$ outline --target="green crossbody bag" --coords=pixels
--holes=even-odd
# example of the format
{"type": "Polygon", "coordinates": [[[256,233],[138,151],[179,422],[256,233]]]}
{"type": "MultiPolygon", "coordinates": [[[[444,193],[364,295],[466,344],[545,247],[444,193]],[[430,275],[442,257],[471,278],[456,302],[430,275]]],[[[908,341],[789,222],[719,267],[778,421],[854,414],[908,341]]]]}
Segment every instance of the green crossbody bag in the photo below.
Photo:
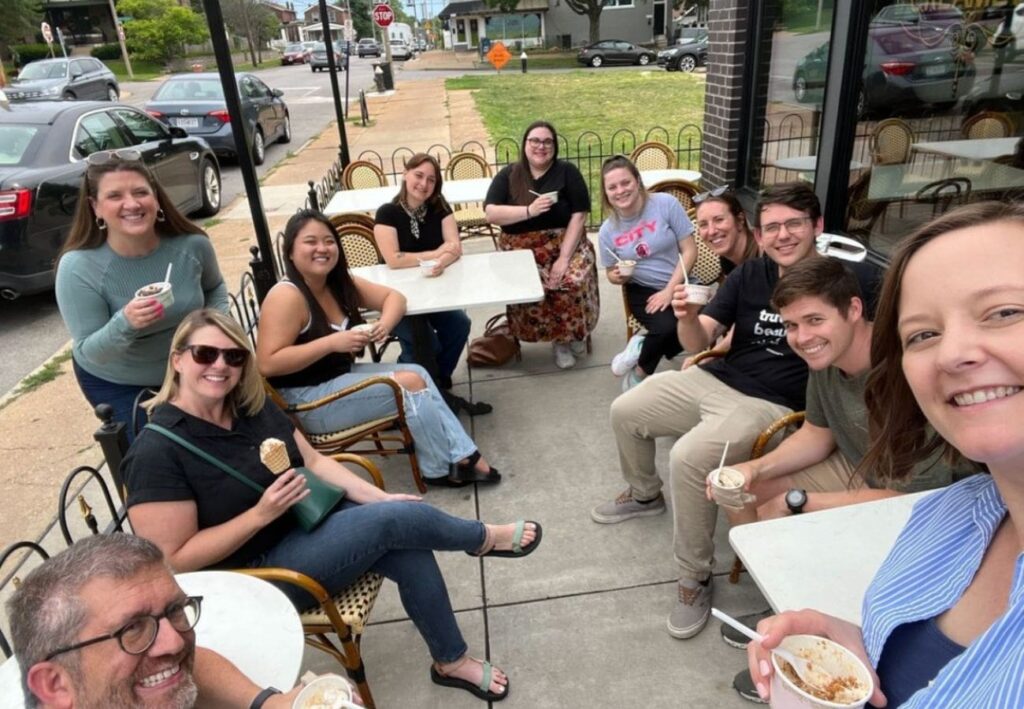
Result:
{"type": "MultiPolygon", "coordinates": [[[[296,467],[294,471],[304,477],[310,494],[294,505],[289,510],[303,530],[309,532],[317,527],[345,496],[345,490],[326,483],[306,467],[296,467]]],[[[149,423],[144,427],[158,433],[177,443],[204,460],[220,469],[255,491],[262,495],[266,489],[230,466],[176,434],[157,424],[149,423]]]]}

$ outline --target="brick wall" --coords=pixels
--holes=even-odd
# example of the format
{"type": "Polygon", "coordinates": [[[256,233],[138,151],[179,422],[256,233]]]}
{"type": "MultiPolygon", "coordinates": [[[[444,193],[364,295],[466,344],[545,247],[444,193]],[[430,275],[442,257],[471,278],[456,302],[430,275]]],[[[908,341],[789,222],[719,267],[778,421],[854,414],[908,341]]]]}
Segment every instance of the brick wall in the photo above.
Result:
{"type": "Polygon", "coordinates": [[[711,4],[708,16],[709,48],[701,163],[704,184],[711,186],[734,183],[738,170],[740,134],[744,129],[741,111],[745,54],[748,27],[747,14],[748,0],[717,0],[711,4]]]}

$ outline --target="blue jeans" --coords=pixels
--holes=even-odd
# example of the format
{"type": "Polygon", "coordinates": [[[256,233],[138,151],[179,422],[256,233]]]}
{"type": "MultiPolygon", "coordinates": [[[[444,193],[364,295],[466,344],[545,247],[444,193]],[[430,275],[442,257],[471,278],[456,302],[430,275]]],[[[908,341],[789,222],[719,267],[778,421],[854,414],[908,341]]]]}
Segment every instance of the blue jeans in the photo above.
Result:
{"type": "MultiPolygon", "coordinates": [[[[288,403],[313,401],[374,376],[386,376],[395,371],[412,371],[419,375],[428,387],[416,393],[404,390],[403,397],[406,419],[415,443],[416,454],[424,477],[437,478],[449,475],[449,464],[464,460],[476,450],[476,446],[466,433],[458,419],[444,401],[432,379],[421,366],[410,364],[386,364],[356,363],[348,373],[314,386],[287,388],[278,391],[288,403]]],[[[297,414],[305,431],[315,434],[337,431],[365,422],[393,414],[396,409],[391,387],[372,386],[314,410],[297,414]]]]}
{"type": "MultiPolygon", "coordinates": [[[[463,310],[452,310],[417,316],[428,320],[432,348],[436,355],[438,373],[441,379],[439,385],[443,388],[450,388],[452,375],[457,366],[470,333],[471,321],[463,310]]],[[[413,329],[409,318],[403,318],[393,331],[400,341],[402,351],[397,361],[404,363],[416,363],[413,329]]]]}
{"type": "MultiPolygon", "coordinates": [[[[114,408],[113,421],[124,423],[129,443],[133,441],[135,434],[133,427],[132,415],[136,400],[140,393],[149,389],[156,391],[161,387],[160,383],[150,386],[127,385],[111,382],[91,374],[80,367],[72,358],[73,370],[81,390],[90,405],[94,408],[102,403],[108,404],[114,408]]],[[[140,421],[145,421],[145,412],[139,411],[140,421]]]]}
{"type": "MultiPolygon", "coordinates": [[[[485,542],[485,528],[482,522],[454,517],[426,503],[397,501],[361,505],[347,500],[318,527],[309,533],[297,528],[249,566],[258,567],[281,567],[307,574],[319,582],[332,595],[350,585],[368,571],[374,571],[397,583],[404,609],[421,634],[433,659],[440,663],[454,662],[465,654],[467,647],[456,622],[444,580],[432,551],[478,551],[485,542]]],[[[289,584],[278,585],[299,609],[311,607],[311,598],[305,591],[289,584]]]]}

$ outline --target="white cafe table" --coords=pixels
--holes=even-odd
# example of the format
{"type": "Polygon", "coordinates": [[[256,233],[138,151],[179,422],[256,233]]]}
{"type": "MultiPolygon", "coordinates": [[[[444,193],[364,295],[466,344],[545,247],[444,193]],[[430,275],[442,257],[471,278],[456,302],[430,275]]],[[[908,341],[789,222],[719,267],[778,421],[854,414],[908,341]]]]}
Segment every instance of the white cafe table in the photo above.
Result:
{"type": "MultiPolygon", "coordinates": [[[[390,201],[398,194],[399,188],[395,186],[380,187],[346,190],[339,190],[331,199],[323,210],[326,215],[331,216],[336,214],[349,212],[374,213],[383,204],[390,201]]],[[[462,180],[442,181],[442,193],[449,204],[456,205],[484,201],[492,179],[491,177],[462,180]]]]}
{"type": "MultiPolygon", "coordinates": [[[[257,685],[289,689],[297,682],[304,651],[304,636],[298,614],[286,596],[274,586],[257,578],[227,571],[202,571],[175,575],[176,580],[186,594],[202,596],[201,616],[195,630],[197,645],[217,652],[227,658],[257,685]]],[[[0,709],[24,709],[20,686],[20,672],[14,657],[0,665],[0,709]]]]}
{"type": "Polygon", "coordinates": [[[916,152],[936,154],[946,157],[959,158],[970,160],[993,160],[999,157],[1011,155],[1016,151],[1020,137],[1003,137],[1001,138],[965,139],[942,141],[931,141],[912,143],[912,150],[916,152]]]}
{"type": "Polygon", "coordinates": [[[916,171],[908,164],[886,165],[872,167],[868,192],[868,199],[872,201],[895,201],[913,199],[921,188],[934,181],[956,177],[965,177],[970,180],[972,195],[989,193],[988,197],[997,198],[1006,191],[1024,188],[1024,170],[1007,165],[988,161],[981,162],[972,160],[953,159],[945,161],[946,169],[942,175],[934,176],[925,176],[916,171]]]}
{"type": "Polygon", "coordinates": [[[703,174],[699,171],[684,169],[662,169],[660,170],[647,170],[641,171],[641,175],[642,181],[645,187],[649,188],[660,182],[672,180],[684,180],[697,184],[700,180],[703,174]]]}
{"type": "Polygon", "coordinates": [[[860,625],[862,601],[865,591],[910,515],[913,504],[930,492],[922,492],[853,505],[738,526],[730,530],[728,540],[775,612],[812,608],[860,625]]]}
{"type": "Polygon", "coordinates": [[[425,277],[419,268],[390,269],[385,264],[351,269],[354,275],[395,289],[402,293],[408,300],[407,315],[420,315],[456,309],[537,302],[543,299],[544,294],[533,252],[528,249],[465,255],[446,269],[441,276],[434,278],[425,277]]]}
{"type": "MultiPolygon", "coordinates": [[[[770,166],[783,170],[805,172],[812,173],[816,172],[818,155],[806,155],[804,156],[796,156],[776,159],[770,163],[770,166]]],[[[851,160],[849,166],[849,170],[853,171],[862,169],[867,166],[856,160],[851,160]]]]}

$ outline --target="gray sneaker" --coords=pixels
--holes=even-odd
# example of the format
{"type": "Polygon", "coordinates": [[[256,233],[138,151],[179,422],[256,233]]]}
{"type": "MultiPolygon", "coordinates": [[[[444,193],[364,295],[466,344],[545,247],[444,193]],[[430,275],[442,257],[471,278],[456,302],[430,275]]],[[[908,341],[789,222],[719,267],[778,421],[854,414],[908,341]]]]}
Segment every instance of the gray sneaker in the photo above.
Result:
{"type": "Polygon", "coordinates": [[[678,639],[687,639],[695,636],[704,628],[708,621],[710,615],[713,585],[713,577],[709,577],[707,581],[703,583],[688,579],[680,579],[678,586],[678,600],[667,621],[667,627],[669,634],[678,639]]]}
{"type": "Polygon", "coordinates": [[[644,503],[634,500],[629,488],[613,500],[599,505],[592,509],[591,514],[593,521],[603,524],[615,524],[635,517],[654,516],[664,513],[666,509],[664,497],[660,493],[654,500],[644,503]]]}

